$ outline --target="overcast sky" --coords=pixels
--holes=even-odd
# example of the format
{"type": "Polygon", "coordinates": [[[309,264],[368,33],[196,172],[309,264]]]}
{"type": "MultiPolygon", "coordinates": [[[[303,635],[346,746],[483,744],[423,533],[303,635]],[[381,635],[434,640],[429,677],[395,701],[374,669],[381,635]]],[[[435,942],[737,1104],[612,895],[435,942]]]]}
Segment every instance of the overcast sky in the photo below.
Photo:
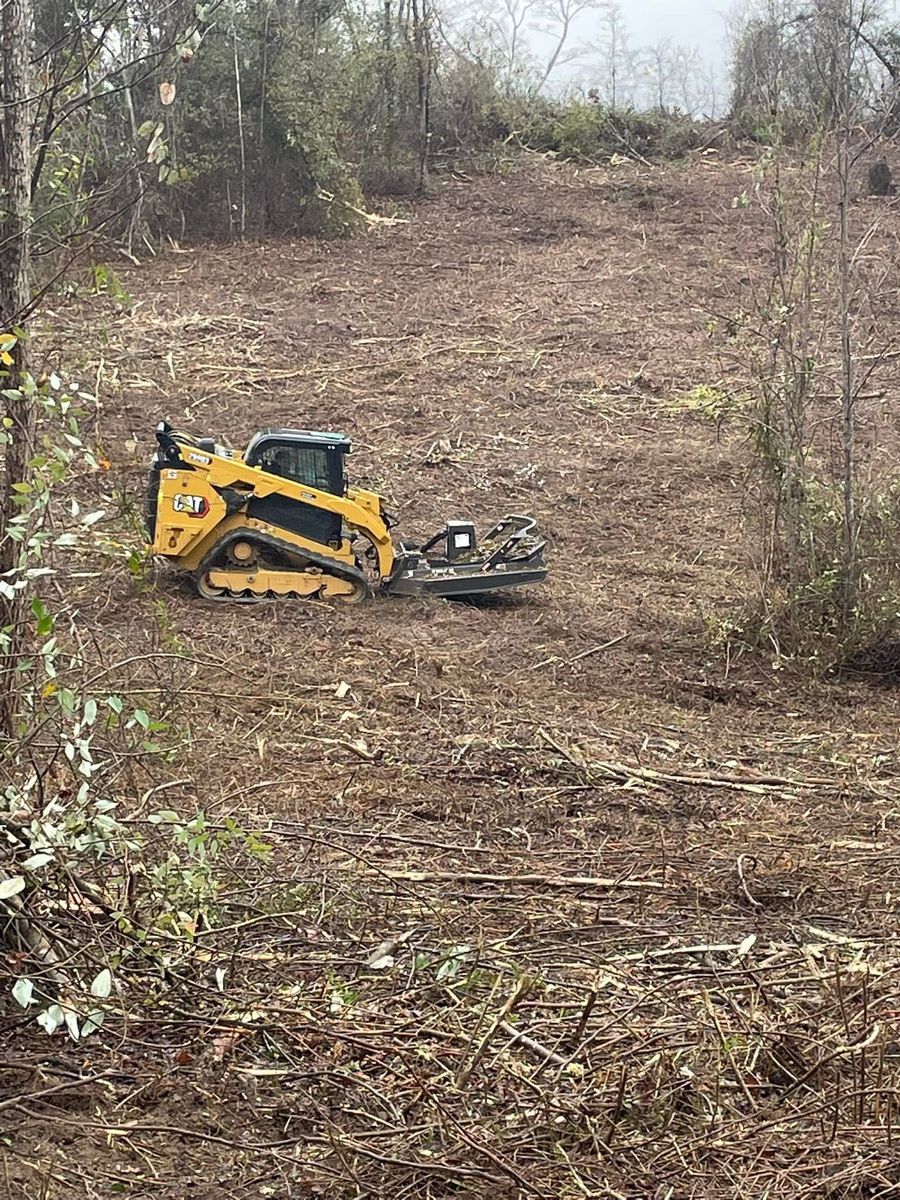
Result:
{"type": "MultiPolygon", "coordinates": [[[[658,94],[666,93],[664,103],[707,114],[720,113],[727,102],[730,52],[730,30],[752,5],[752,0],[617,0],[629,49],[634,56],[631,76],[620,73],[617,83],[620,100],[640,104],[655,103],[654,81],[664,79],[658,94]],[[668,42],[665,56],[641,53],[668,42]],[[660,63],[675,64],[663,74],[660,63]],[[673,54],[675,47],[688,53],[673,54]]],[[[601,47],[608,42],[608,20],[604,18],[605,0],[594,0],[574,21],[566,48],[547,85],[549,92],[563,93],[573,86],[586,90],[595,86],[608,99],[608,62],[601,47]]],[[[529,47],[537,70],[548,62],[556,44],[558,27],[532,17],[526,21],[520,43],[529,47]]],[[[507,25],[506,9],[508,5],[539,11],[541,4],[528,5],[528,0],[480,0],[483,10],[496,14],[498,25],[507,25]]],[[[898,20],[900,0],[880,0],[879,9],[882,20],[898,20]]],[[[797,8],[802,9],[805,0],[798,0],[797,8]]]]}
{"type": "Polygon", "coordinates": [[[631,42],[637,46],[654,44],[667,38],[684,45],[696,45],[710,64],[723,69],[726,61],[726,15],[730,5],[702,0],[623,0],[622,9],[631,42]]]}
{"type": "MultiPolygon", "coordinates": [[[[630,49],[636,51],[668,41],[677,46],[696,49],[702,57],[704,64],[715,76],[719,105],[724,100],[729,56],[727,25],[727,16],[738,0],[618,0],[630,49]]],[[[569,44],[570,50],[583,43],[605,42],[602,3],[595,9],[588,8],[576,21],[569,44]]],[[[600,82],[587,64],[598,63],[595,55],[588,54],[572,63],[559,65],[553,76],[556,85],[563,87],[572,82],[587,86],[600,82]]],[[[532,29],[528,37],[539,58],[549,53],[554,39],[532,29]]]]}

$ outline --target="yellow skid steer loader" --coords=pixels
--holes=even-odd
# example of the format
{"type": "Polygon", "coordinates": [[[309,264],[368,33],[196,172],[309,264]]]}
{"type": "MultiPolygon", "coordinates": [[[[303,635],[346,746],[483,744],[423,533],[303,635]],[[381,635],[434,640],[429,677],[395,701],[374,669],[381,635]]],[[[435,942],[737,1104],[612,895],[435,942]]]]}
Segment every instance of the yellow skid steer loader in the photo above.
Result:
{"type": "Polygon", "coordinates": [[[161,421],[156,430],[157,448],[151,467],[146,519],[153,553],[173,560],[193,577],[198,593],[207,599],[249,601],[282,596],[361,602],[376,588],[389,593],[468,597],[538,582],[545,578],[544,546],[532,518],[514,515],[506,516],[478,542],[473,524],[453,520],[423,544],[394,543],[389,532],[394,524],[377,493],[349,485],[344,471],[351,440],[340,434],[267,428],[254,436],[241,456],[207,438],[194,439],[161,421]]]}

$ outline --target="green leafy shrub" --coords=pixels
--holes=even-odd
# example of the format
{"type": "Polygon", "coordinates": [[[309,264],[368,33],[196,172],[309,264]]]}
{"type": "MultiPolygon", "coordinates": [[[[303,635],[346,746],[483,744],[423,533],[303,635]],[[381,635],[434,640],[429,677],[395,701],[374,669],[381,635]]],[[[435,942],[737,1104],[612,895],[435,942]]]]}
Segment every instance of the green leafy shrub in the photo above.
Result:
{"type": "MultiPolygon", "coordinates": [[[[101,477],[110,464],[93,453],[83,437],[80,420],[95,397],[53,374],[38,381],[26,373],[3,393],[27,397],[38,411],[38,435],[29,480],[13,484],[17,510],[6,531],[17,548],[14,566],[0,577],[3,613],[13,621],[0,626],[0,669],[6,707],[0,755],[0,1008],[23,1012],[50,1034],[64,1028],[75,1042],[98,1031],[114,1008],[120,1011],[138,972],[146,993],[190,957],[195,930],[214,924],[220,914],[220,870],[227,855],[265,856],[269,847],[228,817],[213,822],[202,811],[183,816],[171,810],[135,816],[133,799],[124,783],[134,761],[166,767],[178,754],[183,735],[168,718],[156,717],[134,688],[110,689],[111,673],[87,661],[83,631],[55,577],[64,559],[127,563],[132,549],[105,527],[106,508],[84,509],[67,488],[76,478],[101,477]]],[[[9,350],[18,335],[0,337],[0,382],[9,382],[9,350]]],[[[17,436],[10,418],[0,421],[0,448],[17,436]]]]}
{"type": "Polygon", "coordinates": [[[532,150],[555,153],[571,160],[589,163],[604,161],[616,154],[638,155],[645,158],[678,158],[702,143],[702,126],[685,113],[657,111],[640,112],[629,109],[614,109],[601,105],[578,101],[559,103],[538,98],[525,104],[520,101],[508,106],[508,118],[522,144],[532,150]]]}
{"type": "Polygon", "coordinates": [[[845,590],[841,565],[842,499],[839,486],[811,476],[804,482],[802,539],[808,551],[805,575],[791,582],[784,554],[776,549],[769,586],[764,596],[749,601],[729,632],[728,641],[774,650],[781,657],[799,661],[821,673],[849,667],[900,676],[900,479],[886,480],[870,493],[860,515],[858,546],[860,577],[854,605],[849,615],[844,609],[845,590]]]}
{"type": "Polygon", "coordinates": [[[496,74],[489,66],[477,59],[455,57],[437,73],[433,84],[432,103],[432,144],[435,151],[481,150],[506,139],[511,131],[512,105],[500,88],[496,74]]]}

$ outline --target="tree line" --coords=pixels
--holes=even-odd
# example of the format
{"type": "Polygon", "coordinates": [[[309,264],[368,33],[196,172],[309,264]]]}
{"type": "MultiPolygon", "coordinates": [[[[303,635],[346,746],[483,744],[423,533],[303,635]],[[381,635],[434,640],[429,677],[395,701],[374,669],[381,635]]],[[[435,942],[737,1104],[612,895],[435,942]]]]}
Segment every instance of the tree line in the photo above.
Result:
{"type": "MultiPolygon", "coordinates": [[[[722,106],[715,79],[695,48],[664,41],[649,47],[633,47],[622,8],[613,0],[479,0],[452,12],[429,0],[209,0],[205,3],[119,0],[23,0],[4,8],[4,77],[8,88],[16,79],[14,42],[23,42],[28,78],[32,255],[45,268],[76,237],[83,247],[93,234],[113,235],[130,256],[147,252],[163,233],[238,237],[288,231],[340,234],[363,223],[366,193],[410,193],[424,188],[429,170],[464,153],[486,152],[504,140],[587,160],[614,152],[677,155],[699,143],[698,122],[722,106]]],[[[816,0],[791,26],[790,6],[771,3],[749,7],[733,32],[730,119],[743,136],[760,137],[776,90],[798,123],[820,103],[814,31],[818,10],[844,0],[816,0]]],[[[864,17],[867,58],[859,79],[872,92],[895,92],[900,51],[896,30],[873,10],[864,17]]]]}
{"type": "Polygon", "coordinates": [[[24,41],[29,62],[32,214],[40,214],[34,230],[37,256],[86,226],[120,234],[129,254],[164,230],[234,236],[281,231],[340,233],[359,224],[364,193],[421,191],[430,166],[460,149],[477,150],[534,125],[544,143],[579,100],[615,109],[675,109],[695,115],[716,104],[696,50],[667,43],[633,51],[620,7],[595,0],[504,0],[499,7],[481,0],[461,13],[444,10],[431,0],[209,0],[205,3],[116,0],[22,0],[22,28],[14,31],[8,14],[9,39],[24,41]]]}

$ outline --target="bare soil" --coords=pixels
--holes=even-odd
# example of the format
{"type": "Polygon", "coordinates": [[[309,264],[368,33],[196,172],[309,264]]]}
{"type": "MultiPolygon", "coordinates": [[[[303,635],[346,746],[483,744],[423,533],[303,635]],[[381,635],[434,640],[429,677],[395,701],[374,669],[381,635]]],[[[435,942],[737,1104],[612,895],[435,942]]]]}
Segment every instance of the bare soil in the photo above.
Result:
{"type": "Polygon", "coordinates": [[[5,1172],[9,1196],[324,1197],[871,1197],[897,1194],[896,903],[900,881],[896,692],[859,677],[817,681],[763,656],[727,656],[714,640],[751,590],[747,432],[738,419],[708,419],[682,399],[699,386],[741,392],[747,371],[721,332],[766,262],[760,214],[731,201],[752,186],[752,163],[697,160],[683,166],[584,170],[538,163],[505,177],[444,179],[394,223],[349,241],[182,247],[119,274],[135,305],[59,302],[47,320],[104,400],[93,431],[113,464],[101,481],[111,530],[133,531],[158,418],[240,444],[267,424],[342,430],[354,438],[351,475],[389,496],[409,537],[453,515],[488,525],[506,512],[533,512],[548,540],[549,580],[520,597],[477,606],[394,597],[352,610],[295,603],[226,607],[199,600],[166,569],[134,582],[121,567],[69,580],[67,598],[90,616],[99,668],[191,735],[168,774],[138,758],[118,783],[134,820],[161,806],[236,819],[272,844],[271,862],[238,861],[221,894],[229,928],[197,962],[197,982],[106,1030],[77,1051],[8,1026],[5,1172]],[[69,1079],[73,1089],[28,1102],[27,1094],[69,1079]]]}

